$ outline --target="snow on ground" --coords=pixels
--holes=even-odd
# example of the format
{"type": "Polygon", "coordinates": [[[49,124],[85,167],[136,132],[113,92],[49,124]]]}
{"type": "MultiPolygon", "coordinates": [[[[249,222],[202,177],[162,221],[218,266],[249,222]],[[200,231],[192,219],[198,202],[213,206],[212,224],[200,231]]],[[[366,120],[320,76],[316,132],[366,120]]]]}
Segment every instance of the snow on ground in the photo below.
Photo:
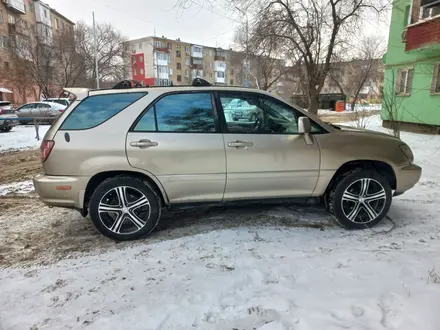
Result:
{"type": "Polygon", "coordinates": [[[20,125],[13,128],[10,132],[0,133],[0,152],[16,150],[29,149],[35,149],[39,147],[44,136],[50,126],[48,125],[40,125],[39,130],[40,141],[36,141],[36,133],[34,125],[28,125],[24,126],[20,125]]]}
{"type": "MultiPolygon", "coordinates": [[[[250,329],[271,330],[286,329],[359,329],[438,330],[440,322],[438,307],[440,303],[440,153],[440,137],[402,132],[402,139],[412,147],[418,164],[424,168],[422,179],[414,189],[395,199],[389,214],[390,218],[371,230],[347,231],[335,226],[321,229],[239,225],[244,220],[238,214],[236,227],[159,242],[140,241],[130,247],[97,255],[82,256],[78,254],[53,265],[23,269],[0,269],[0,329],[27,329],[31,327],[42,329],[250,329]]],[[[377,117],[369,127],[379,130],[377,117]]],[[[313,219],[321,217],[325,223],[325,216],[318,213],[313,219]]]]}
{"type": "Polygon", "coordinates": [[[4,196],[8,194],[19,194],[17,195],[27,194],[34,191],[34,188],[32,180],[26,180],[28,181],[16,182],[10,184],[0,185],[0,196],[4,196]]]}

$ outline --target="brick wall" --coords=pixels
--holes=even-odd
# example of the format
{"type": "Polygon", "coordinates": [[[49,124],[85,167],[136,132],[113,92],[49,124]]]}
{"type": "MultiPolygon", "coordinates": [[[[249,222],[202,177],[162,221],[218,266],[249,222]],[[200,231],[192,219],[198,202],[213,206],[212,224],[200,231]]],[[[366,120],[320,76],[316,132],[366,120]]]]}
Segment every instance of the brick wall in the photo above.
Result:
{"type": "Polygon", "coordinates": [[[440,44],[440,17],[436,17],[436,18],[422,22],[412,26],[409,26],[407,30],[405,51],[413,50],[429,44],[440,44]]]}

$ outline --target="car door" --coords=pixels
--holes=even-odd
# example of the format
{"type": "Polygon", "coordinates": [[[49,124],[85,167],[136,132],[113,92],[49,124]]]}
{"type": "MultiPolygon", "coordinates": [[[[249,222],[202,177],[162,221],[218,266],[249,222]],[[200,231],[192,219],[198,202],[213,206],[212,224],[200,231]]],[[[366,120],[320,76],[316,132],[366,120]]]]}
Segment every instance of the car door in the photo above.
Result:
{"type": "Polygon", "coordinates": [[[28,118],[32,117],[32,110],[35,106],[35,104],[33,102],[32,104],[28,104],[24,105],[16,110],[16,114],[17,114],[19,118],[28,118]]]}
{"type": "Polygon", "coordinates": [[[171,203],[178,203],[208,201],[222,201],[226,180],[226,166],[224,142],[216,114],[212,92],[187,92],[169,93],[163,96],[152,105],[148,107],[133,125],[127,136],[126,144],[127,156],[131,166],[147,171],[156,176],[163,186],[171,203]]]}
{"type": "Polygon", "coordinates": [[[36,105],[34,109],[32,110],[33,116],[33,117],[38,118],[44,118],[51,117],[54,115],[51,107],[50,104],[42,103],[36,103],[36,105]]]}
{"type": "MultiPolygon", "coordinates": [[[[319,176],[320,158],[320,152],[318,144],[314,141],[309,145],[303,135],[298,133],[298,118],[301,114],[288,105],[274,98],[260,93],[242,92],[220,92],[216,93],[218,109],[222,109],[219,114],[223,121],[224,136],[227,164],[227,182],[225,191],[224,200],[230,200],[254,198],[297,197],[307,197],[311,195],[316,185],[319,176]],[[240,99],[250,106],[254,107],[252,118],[228,121],[222,112],[224,103],[231,107],[231,99],[240,99]]],[[[234,112],[234,109],[228,110],[234,112]]]]}

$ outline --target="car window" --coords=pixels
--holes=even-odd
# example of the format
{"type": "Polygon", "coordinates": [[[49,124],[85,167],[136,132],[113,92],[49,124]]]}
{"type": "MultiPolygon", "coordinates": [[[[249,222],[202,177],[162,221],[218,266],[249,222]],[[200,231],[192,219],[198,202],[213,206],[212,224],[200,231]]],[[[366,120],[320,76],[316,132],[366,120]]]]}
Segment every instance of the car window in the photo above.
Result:
{"type": "Polygon", "coordinates": [[[141,93],[123,93],[99,95],[89,97],[83,100],[68,116],[61,126],[60,130],[80,130],[92,128],[98,126],[147,94],[148,93],[143,92],[141,93]]]}
{"type": "Polygon", "coordinates": [[[50,105],[42,103],[38,103],[37,105],[36,103],[36,107],[39,109],[50,109],[51,107],[50,105]]]}
{"type": "Polygon", "coordinates": [[[170,132],[185,132],[202,133],[215,132],[215,116],[210,93],[182,93],[169,95],[162,98],[151,108],[147,111],[135,126],[134,131],[149,131],[170,132]]]}
{"type": "MultiPolygon", "coordinates": [[[[228,132],[233,133],[247,133],[270,134],[298,134],[298,117],[302,115],[291,107],[273,98],[250,93],[220,93],[220,101],[222,105],[223,111],[227,126],[228,132]]],[[[312,124],[312,133],[321,131],[318,127],[312,124]]]]}
{"type": "Polygon", "coordinates": [[[26,104],[28,105],[24,105],[17,110],[17,111],[24,110],[28,110],[34,108],[34,104],[26,104]]]}

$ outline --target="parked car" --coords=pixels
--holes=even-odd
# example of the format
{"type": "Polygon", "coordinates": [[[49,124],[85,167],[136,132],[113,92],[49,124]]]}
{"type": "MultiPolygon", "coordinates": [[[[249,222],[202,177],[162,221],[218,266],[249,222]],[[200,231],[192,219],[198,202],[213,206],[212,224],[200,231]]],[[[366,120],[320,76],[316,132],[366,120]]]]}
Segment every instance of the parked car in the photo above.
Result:
{"type": "Polygon", "coordinates": [[[24,124],[33,122],[33,119],[37,119],[43,122],[51,123],[63,113],[67,106],[52,102],[34,102],[23,105],[16,110],[16,114],[19,116],[20,122],[24,124]]]}
{"type": "Polygon", "coordinates": [[[63,105],[67,107],[70,105],[70,101],[69,98],[47,98],[49,99],[41,100],[47,102],[52,102],[57,103],[63,105]]]}
{"type": "Polygon", "coordinates": [[[249,104],[244,100],[235,98],[237,99],[226,99],[222,100],[222,106],[224,110],[225,117],[228,122],[229,117],[233,121],[246,120],[250,121],[255,122],[259,116],[260,110],[255,106],[249,104]]]}
{"type": "Polygon", "coordinates": [[[393,196],[399,195],[412,188],[420,180],[421,168],[415,164],[411,148],[399,139],[383,133],[326,124],[308,112],[264,91],[230,87],[201,87],[196,85],[192,87],[171,87],[92,90],[77,88],[66,88],[78,97],[47,132],[41,146],[41,157],[44,173],[34,177],[35,190],[46,205],[78,209],[84,217],[89,213],[96,228],[104,235],[116,240],[129,240],[141,238],[151,233],[158,224],[163,208],[184,207],[188,205],[259,201],[277,201],[295,198],[322,201],[340,226],[352,229],[361,229],[375,226],[388,212],[393,196]],[[257,121],[226,121],[224,104],[231,99],[239,99],[261,110],[257,121]]]}
{"type": "Polygon", "coordinates": [[[12,128],[18,124],[18,120],[13,120],[19,117],[15,114],[10,101],[0,101],[0,131],[3,132],[8,132],[13,129],[12,128]]]}

